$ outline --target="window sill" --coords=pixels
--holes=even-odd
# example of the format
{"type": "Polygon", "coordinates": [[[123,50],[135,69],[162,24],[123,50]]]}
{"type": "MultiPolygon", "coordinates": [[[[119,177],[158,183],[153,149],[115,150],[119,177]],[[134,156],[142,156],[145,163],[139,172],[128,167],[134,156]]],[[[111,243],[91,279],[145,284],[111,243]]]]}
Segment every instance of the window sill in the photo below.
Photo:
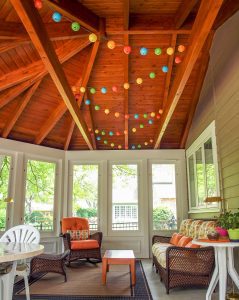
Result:
{"type": "Polygon", "coordinates": [[[201,208],[203,209],[197,208],[199,209],[189,210],[188,212],[189,214],[204,213],[219,213],[221,212],[220,208],[201,208]]]}

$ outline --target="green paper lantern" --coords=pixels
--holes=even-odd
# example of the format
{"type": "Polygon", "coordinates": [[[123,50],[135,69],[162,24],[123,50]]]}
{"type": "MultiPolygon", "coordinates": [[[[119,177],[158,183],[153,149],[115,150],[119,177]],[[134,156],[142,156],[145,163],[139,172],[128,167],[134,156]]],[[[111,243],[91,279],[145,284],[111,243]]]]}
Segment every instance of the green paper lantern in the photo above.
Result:
{"type": "Polygon", "coordinates": [[[95,110],[98,111],[100,110],[100,106],[99,105],[95,105],[95,110]]]}
{"type": "Polygon", "coordinates": [[[96,93],[96,89],[94,88],[90,88],[90,92],[91,94],[95,94],[96,93]]]}
{"type": "Polygon", "coordinates": [[[104,144],[107,144],[109,142],[106,140],[104,140],[104,144]]]}
{"type": "Polygon", "coordinates": [[[155,48],[154,52],[156,56],[157,55],[161,55],[162,53],[162,52],[161,48],[155,48]]]}
{"type": "Polygon", "coordinates": [[[142,124],[140,124],[140,128],[144,128],[144,125],[142,124]]]}
{"type": "Polygon", "coordinates": [[[145,113],[143,116],[145,119],[149,116],[145,113]]]}
{"type": "Polygon", "coordinates": [[[149,76],[152,80],[153,79],[156,77],[156,74],[153,72],[150,72],[149,76]]]}
{"type": "Polygon", "coordinates": [[[80,27],[80,24],[77,22],[73,22],[71,25],[72,30],[75,31],[79,31],[80,27]]]}

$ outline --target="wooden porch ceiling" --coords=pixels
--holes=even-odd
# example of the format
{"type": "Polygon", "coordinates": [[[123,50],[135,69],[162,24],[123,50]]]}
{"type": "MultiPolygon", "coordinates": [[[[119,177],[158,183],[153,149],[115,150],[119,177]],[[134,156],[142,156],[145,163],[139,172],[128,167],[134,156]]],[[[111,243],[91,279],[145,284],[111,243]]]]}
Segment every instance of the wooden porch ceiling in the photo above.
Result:
{"type": "Polygon", "coordinates": [[[198,100],[210,57],[209,52],[215,30],[239,9],[239,2],[228,0],[188,0],[166,1],[150,0],[146,2],[141,0],[119,0],[115,1],[105,0],[42,0],[43,7],[37,11],[34,5],[34,0],[0,0],[0,137],[67,150],[106,149],[123,149],[184,148],[198,100]],[[57,23],[52,20],[52,14],[55,10],[62,14],[62,21],[57,23]],[[82,24],[79,31],[72,31],[71,26],[72,21],[82,24]],[[98,38],[96,42],[91,44],[88,37],[93,31],[98,38]],[[117,45],[111,51],[106,45],[110,39],[117,45]],[[124,46],[131,46],[132,52],[128,55],[123,52],[124,46]],[[140,50],[143,46],[149,50],[146,56],[140,55],[140,50]],[[154,55],[154,48],[161,48],[162,55],[154,55]],[[186,49],[183,53],[178,51],[178,45],[184,45],[186,49]],[[168,55],[167,50],[171,46],[174,50],[173,55],[168,55]],[[142,84],[136,84],[136,78],[142,78],[142,84]],[[167,66],[168,72],[162,72],[162,66],[167,66]],[[124,83],[129,83],[129,89],[123,89],[124,83]],[[176,57],[183,61],[179,64],[175,63],[176,57]],[[156,74],[154,79],[149,77],[150,72],[156,74]],[[85,87],[86,92],[79,92],[80,87],[85,87]],[[95,95],[90,92],[93,86],[96,91],[95,95]],[[106,88],[106,93],[101,92],[102,87],[106,88]]]}

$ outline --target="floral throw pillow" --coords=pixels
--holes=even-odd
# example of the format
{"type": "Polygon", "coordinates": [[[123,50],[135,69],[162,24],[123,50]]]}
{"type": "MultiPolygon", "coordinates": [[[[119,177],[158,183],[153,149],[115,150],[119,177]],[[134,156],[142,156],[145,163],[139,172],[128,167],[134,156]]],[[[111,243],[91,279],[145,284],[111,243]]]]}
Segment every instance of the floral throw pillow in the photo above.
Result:
{"type": "Polygon", "coordinates": [[[71,238],[71,240],[85,240],[89,238],[89,231],[87,230],[67,230],[67,233],[69,233],[71,238]]]}

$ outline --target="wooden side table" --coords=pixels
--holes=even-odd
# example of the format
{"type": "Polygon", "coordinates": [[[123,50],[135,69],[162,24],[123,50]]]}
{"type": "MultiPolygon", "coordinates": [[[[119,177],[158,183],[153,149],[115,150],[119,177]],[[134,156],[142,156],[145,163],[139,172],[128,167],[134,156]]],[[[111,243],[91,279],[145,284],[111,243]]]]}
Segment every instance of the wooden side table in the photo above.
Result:
{"type": "Polygon", "coordinates": [[[102,282],[105,286],[106,282],[106,277],[107,273],[109,270],[109,265],[128,265],[130,266],[131,278],[132,285],[135,285],[136,281],[135,260],[136,262],[133,250],[106,250],[106,251],[103,258],[102,265],[102,282]]]}

